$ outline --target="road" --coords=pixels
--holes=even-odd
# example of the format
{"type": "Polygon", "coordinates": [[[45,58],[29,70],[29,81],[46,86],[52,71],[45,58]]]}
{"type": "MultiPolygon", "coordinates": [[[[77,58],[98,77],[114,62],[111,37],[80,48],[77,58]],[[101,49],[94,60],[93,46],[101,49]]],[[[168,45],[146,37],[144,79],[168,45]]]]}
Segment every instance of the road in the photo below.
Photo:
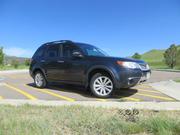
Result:
{"type": "Polygon", "coordinates": [[[154,89],[150,86],[149,87],[148,82],[153,82],[176,78],[180,77],[180,73],[170,73],[157,71],[153,71],[151,79],[146,83],[137,86],[130,89],[123,89],[116,91],[112,97],[107,99],[105,99],[95,98],[90,92],[85,90],[83,87],[68,85],[54,85],[49,85],[48,88],[44,89],[39,89],[34,87],[33,80],[29,75],[28,73],[10,73],[12,74],[2,73],[0,75],[0,99],[21,99],[38,100],[36,99],[45,100],[64,100],[73,102],[74,101],[100,101],[104,102],[109,101],[115,101],[119,102],[126,101],[149,101],[160,102],[167,101],[171,102],[176,100],[171,97],[166,95],[154,89]]]}
{"type": "Polygon", "coordinates": [[[152,71],[152,75],[151,78],[146,82],[149,83],[154,82],[158,82],[162,81],[171,80],[175,79],[180,78],[180,72],[172,72],[158,71],[152,71]]]}

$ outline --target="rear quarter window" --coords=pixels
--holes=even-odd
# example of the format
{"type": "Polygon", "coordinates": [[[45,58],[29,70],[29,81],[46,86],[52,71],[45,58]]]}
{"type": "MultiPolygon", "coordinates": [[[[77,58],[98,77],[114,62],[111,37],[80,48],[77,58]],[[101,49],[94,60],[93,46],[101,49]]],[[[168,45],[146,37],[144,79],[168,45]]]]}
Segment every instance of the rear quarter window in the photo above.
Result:
{"type": "Polygon", "coordinates": [[[58,44],[54,45],[50,45],[48,48],[46,53],[48,54],[46,54],[48,58],[54,58],[59,56],[59,53],[60,49],[58,44]]]}
{"type": "Polygon", "coordinates": [[[45,47],[42,47],[38,48],[38,49],[35,53],[33,57],[33,58],[37,58],[38,57],[39,58],[44,56],[44,53],[45,47]]]}

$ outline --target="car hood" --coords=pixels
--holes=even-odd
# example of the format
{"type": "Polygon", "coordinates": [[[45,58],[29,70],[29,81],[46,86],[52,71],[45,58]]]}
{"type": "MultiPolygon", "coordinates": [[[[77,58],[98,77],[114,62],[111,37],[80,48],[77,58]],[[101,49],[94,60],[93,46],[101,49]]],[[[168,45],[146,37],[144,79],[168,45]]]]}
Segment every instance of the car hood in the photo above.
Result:
{"type": "Polygon", "coordinates": [[[100,60],[113,61],[119,61],[117,60],[122,61],[135,62],[140,64],[147,63],[142,60],[139,60],[131,58],[127,58],[117,57],[112,57],[108,56],[104,57],[98,56],[89,56],[89,58],[96,59],[96,60],[100,60]]]}

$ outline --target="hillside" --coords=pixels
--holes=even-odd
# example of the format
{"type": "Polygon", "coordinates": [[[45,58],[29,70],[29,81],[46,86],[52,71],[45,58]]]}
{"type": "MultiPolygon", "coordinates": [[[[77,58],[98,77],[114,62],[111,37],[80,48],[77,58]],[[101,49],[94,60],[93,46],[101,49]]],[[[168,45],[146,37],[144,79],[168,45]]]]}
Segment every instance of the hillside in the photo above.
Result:
{"type": "Polygon", "coordinates": [[[143,56],[141,57],[142,59],[147,61],[148,62],[161,61],[163,60],[163,55],[165,51],[166,50],[158,50],[155,49],[151,50],[141,55],[143,56]]]}
{"type": "MultiPolygon", "coordinates": [[[[168,68],[164,62],[163,63],[164,58],[163,53],[164,55],[165,50],[159,50],[161,49],[157,50],[159,49],[154,49],[152,50],[151,50],[141,55],[141,59],[144,60],[149,63],[152,68],[160,68],[158,67],[164,68],[168,68]]],[[[180,45],[178,45],[178,49],[180,50],[180,45]]]]}
{"type": "Polygon", "coordinates": [[[12,62],[12,60],[16,60],[19,61],[20,64],[24,64],[24,63],[27,58],[23,57],[9,56],[5,55],[4,61],[6,65],[9,64],[13,63],[12,62]]]}

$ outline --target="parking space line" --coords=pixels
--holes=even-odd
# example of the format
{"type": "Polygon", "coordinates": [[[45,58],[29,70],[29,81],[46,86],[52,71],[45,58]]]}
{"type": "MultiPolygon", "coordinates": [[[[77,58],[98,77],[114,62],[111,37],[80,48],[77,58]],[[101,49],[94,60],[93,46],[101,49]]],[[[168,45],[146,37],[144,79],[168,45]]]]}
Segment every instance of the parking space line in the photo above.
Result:
{"type": "Polygon", "coordinates": [[[138,101],[136,102],[141,101],[141,99],[129,97],[125,97],[121,96],[123,97],[119,96],[123,99],[134,101],[138,101]]]}
{"type": "Polygon", "coordinates": [[[139,88],[136,89],[139,91],[141,91],[154,93],[161,93],[161,92],[153,90],[147,90],[139,88]]]}
{"type": "Polygon", "coordinates": [[[140,87],[147,88],[151,88],[151,86],[147,85],[139,85],[140,87]]]}
{"type": "Polygon", "coordinates": [[[29,85],[24,85],[24,86],[34,89],[32,90],[40,91],[40,92],[48,94],[52,96],[57,97],[61,99],[63,99],[71,102],[75,101],[75,99],[64,96],[62,96],[62,95],[51,92],[46,89],[40,89],[28,86],[29,85]]]}
{"type": "Polygon", "coordinates": [[[165,100],[174,101],[174,99],[167,97],[158,96],[146,94],[138,93],[136,93],[137,95],[149,97],[154,98],[165,100]]]}
{"type": "Polygon", "coordinates": [[[29,99],[34,100],[38,99],[37,98],[28,93],[24,91],[9,84],[5,83],[4,86],[5,86],[11,89],[11,90],[15,90],[15,91],[20,93],[29,99]]]}
{"type": "MultiPolygon", "coordinates": [[[[105,102],[108,100],[101,98],[103,99],[99,98],[94,98],[98,101],[105,102]]],[[[59,87],[53,86],[51,86],[52,88],[59,89],[59,87]]]]}
{"type": "MultiPolygon", "coordinates": [[[[175,101],[175,99],[169,97],[159,96],[147,94],[141,93],[137,93],[134,95],[138,95],[148,97],[154,98],[158,99],[171,101],[175,101]]],[[[123,91],[123,93],[133,93],[128,91],[127,91],[123,91]]]]}

